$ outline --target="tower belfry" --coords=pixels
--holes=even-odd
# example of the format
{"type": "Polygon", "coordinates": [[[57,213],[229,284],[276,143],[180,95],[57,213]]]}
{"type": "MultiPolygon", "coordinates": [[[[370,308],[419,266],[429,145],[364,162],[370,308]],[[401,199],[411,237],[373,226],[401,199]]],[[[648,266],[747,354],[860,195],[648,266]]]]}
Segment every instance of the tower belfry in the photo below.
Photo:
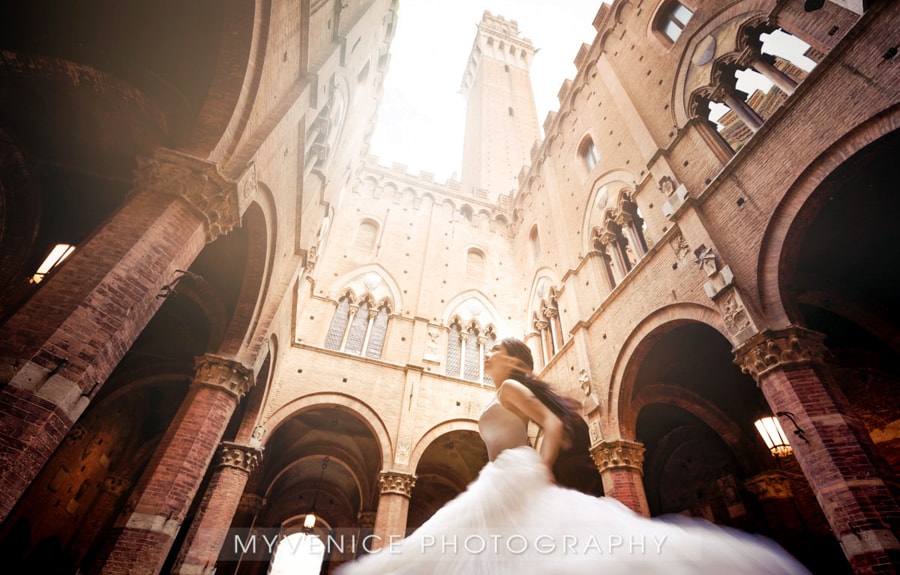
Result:
{"type": "Polygon", "coordinates": [[[520,37],[516,21],[508,20],[485,11],[479,24],[460,90],[467,101],[461,185],[464,192],[470,192],[474,189],[486,190],[492,198],[499,194],[507,194],[518,187],[517,177],[522,167],[530,164],[530,151],[533,144],[540,136],[529,70],[530,64],[536,51],[530,40],[520,37]]]}

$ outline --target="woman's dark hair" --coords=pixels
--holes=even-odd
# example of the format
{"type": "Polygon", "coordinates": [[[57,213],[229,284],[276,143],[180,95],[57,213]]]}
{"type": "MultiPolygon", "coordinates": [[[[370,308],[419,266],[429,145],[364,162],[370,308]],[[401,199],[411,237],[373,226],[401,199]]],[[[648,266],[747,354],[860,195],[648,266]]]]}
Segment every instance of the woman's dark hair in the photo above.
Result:
{"type": "Polygon", "coordinates": [[[534,367],[533,357],[530,349],[523,341],[513,338],[504,338],[500,342],[507,354],[520,360],[528,367],[529,371],[514,370],[510,373],[510,377],[520,382],[527,388],[563,422],[565,438],[556,462],[553,467],[553,471],[559,484],[586,492],[593,490],[589,477],[596,476],[597,471],[590,457],[589,451],[591,442],[587,425],[578,412],[581,407],[581,403],[572,398],[560,395],[553,390],[549,383],[534,377],[531,372],[534,367]]]}

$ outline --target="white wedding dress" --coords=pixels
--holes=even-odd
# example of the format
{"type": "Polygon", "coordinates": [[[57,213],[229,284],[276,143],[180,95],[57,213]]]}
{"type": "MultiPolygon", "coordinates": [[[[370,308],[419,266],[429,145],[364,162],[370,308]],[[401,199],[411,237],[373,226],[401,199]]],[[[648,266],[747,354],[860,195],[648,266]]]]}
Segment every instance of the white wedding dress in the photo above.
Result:
{"type": "Polygon", "coordinates": [[[525,422],[494,399],[486,406],[478,424],[491,460],[464,492],[443,507],[413,533],[401,541],[338,568],[338,575],[424,575],[428,574],[483,575],[667,574],[721,573],[754,575],[773,574],[805,574],[809,571],[771,540],[692,518],[650,519],[634,512],[613,498],[595,497],[557,486],[539,454],[529,445],[525,422]]]}

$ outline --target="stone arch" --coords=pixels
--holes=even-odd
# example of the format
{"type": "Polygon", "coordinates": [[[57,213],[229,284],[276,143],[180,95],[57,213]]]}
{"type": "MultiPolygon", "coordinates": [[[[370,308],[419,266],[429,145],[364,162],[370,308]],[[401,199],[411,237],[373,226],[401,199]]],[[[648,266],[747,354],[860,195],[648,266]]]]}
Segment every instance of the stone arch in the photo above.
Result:
{"type": "Polygon", "coordinates": [[[418,465],[420,460],[426,449],[438,438],[453,431],[471,431],[478,432],[478,425],[477,421],[469,419],[456,419],[443,422],[433,427],[424,433],[416,442],[410,453],[409,462],[409,469],[415,469],[418,465]]]}
{"type": "Polygon", "coordinates": [[[819,188],[826,178],[854,154],[885,135],[900,129],[900,105],[894,105],[854,127],[838,139],[804,170],[799,175],[790,185],[782,200],[773,212],[759,250],[757,283],[760,287],[760,301],[762,311],[769,325],[774,329],[781,329],[790,325],[797,316],[796,311],[790,310],[782,292],[783,274],[795,267],[805,229],[812,223],[813,215],[827,200],[828,192],[819,188]],[[777,281],[769,281],[765,278],[777,278],[777,281]]]}
{"type": "Polygon", "coordinates": [[[399,284],[390,272],[378,264],[369,264],[355,269],[339,278],[331,285],[335,286],[328,295],[329,300],[338,301],[349,289],[353,295],[351,299],[356,299],[367,293],[372,295],[374,301],[381,301],[386,299],[392,302],[392,309],[398,310],[402,304],[401,291],[399,284]],[[371,273],[377,274],[381,280],[381,284],[373,288],[366,284],[366,276],[371,273]]]}
{"type": "MultiPolygon", "coordinates": [[[[255,19],[268,20],[269,13],[261,7],[265,4],[230,1],[223,3],[223,18],[220,47],[208,95],[201,108],[194,128],[184,142],[184,151],[222,165],[233,152],[246,126],[259,84],[265,52],[265,32],[268,28],[267,22],[254,26],[255,19]]],[[[244,169],[235,165],[237,171],[244,169]]],[[[229,172],[232,177],[238,174],[229,172]]]]}
{"type": "Polygon", "coordinates": [[[272,266],[274,248],[272,244],[274,231],[269,228],[266,214],[259,203],[254,202],[247,209],[243,218],[248,239],[242,283],[239,296],[225,336],[218,352],[222,355],[239,357],[242,347],[252,334],[250,327],[254,324],[259,312],[258,308],[264,299],[272,266]]]}
{"type": "Polygon", "coordinates": [[[666,306],[658,309],[643,319],[631,332],[624,342],[612,368],[608,395],[606,399],[605,434],[628,439],[634,439],[623,434],[633,431],[623,427],[622,414],[630,413],[632,409],[632,393],[640,367],[658,337],[682,325],[694,322],[704,324],[714,329],[727,339],[728,333],[720,314],[715,309],[694,303],[679,303],[666,306]]]}
{"type": "Polygon", "coordinates": [[[351,396],[338,393],[315,393],[294,399],[283,405],[261,422],[268,428],[267,439],[271,438],[280,426],[293,416],[315,408],[334,408],[348,412],[355,416],[367,426],[380,447],[382,460],[382,469],[388,469],[392,465],[394,454],[391,436],[379,414],[365,403],[351,396]]]}

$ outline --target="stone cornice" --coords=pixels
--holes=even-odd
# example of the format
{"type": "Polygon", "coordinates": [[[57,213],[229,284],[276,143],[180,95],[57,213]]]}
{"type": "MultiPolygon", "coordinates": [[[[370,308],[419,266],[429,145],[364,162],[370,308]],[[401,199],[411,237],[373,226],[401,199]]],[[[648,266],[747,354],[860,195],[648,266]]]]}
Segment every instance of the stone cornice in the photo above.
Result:
{"type": "Polygon", "coordinates": [[[797,327],[790,327],[779,331],[763,331],[749,338],[745,343],[735,350],[735,363],[741,367],[743,373],[751,375],[756,380],[772,370],[805,363],[824,362],[827,356],[827,350],[823,343],[825,336],[817,332],[797,327]]]}
{"type": "Polygon", "coordinates": [[[641,443],[618,440],[599,443],[591,448],[591,456],[597,468],[601,473],[609,469],[622,468],[631,468],[642,472],[645,447],[641,443]]]}
{"type": "Polygon", "coordinates": [[[252,370],[239,362],[210,354],[206,354],[195,359],[195,374],[192,384],[212,386],[223,389],[234,395],[239,402],[245,393],[251,388],[254,382],[252,370]]]}
{"type": "Polygon", "coordinates": [[[413,474],[393,471],[386,471],[379,474],[379,486],[381,494],[398,494],[410,498],[412,489],[415,485],[416,478],[413,474]]]}
{"type": "Polygon", "coordinates": [[[240,226],[240,214],[237,184],[228,180],[219,173],[215,164],[165,148],[156,148],[150,157],[138,157],[138,166],[134,175],[134,186],[136,190],[151,190],[155,192],[180,196],[203,218],[208,242],[212,242],[217,238],[240,226]]]}

